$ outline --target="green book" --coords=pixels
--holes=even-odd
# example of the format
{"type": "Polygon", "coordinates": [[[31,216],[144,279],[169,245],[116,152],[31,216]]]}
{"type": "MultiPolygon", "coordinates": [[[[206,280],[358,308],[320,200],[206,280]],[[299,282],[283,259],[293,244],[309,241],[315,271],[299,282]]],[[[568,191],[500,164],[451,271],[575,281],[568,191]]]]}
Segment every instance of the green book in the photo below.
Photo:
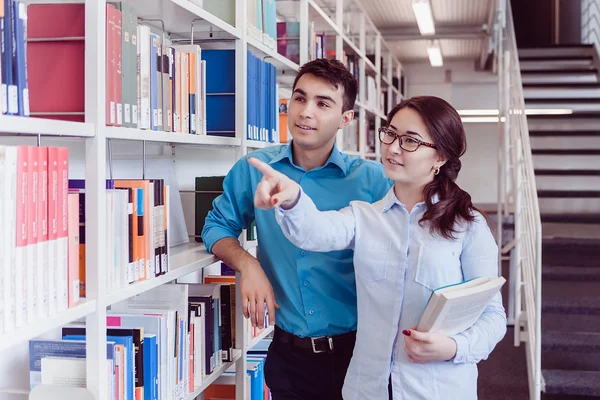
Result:
{"type": "Polygon", "coordinates": [[[213,207],[212,203],[216,197],[223,193],[223,184],[224,176],[214,176],[210,177],[197,177],[195,184],[195,242],[202,242],[201,234],[204,227],[206,217],[209,211],[211,211],[213,207]]]}

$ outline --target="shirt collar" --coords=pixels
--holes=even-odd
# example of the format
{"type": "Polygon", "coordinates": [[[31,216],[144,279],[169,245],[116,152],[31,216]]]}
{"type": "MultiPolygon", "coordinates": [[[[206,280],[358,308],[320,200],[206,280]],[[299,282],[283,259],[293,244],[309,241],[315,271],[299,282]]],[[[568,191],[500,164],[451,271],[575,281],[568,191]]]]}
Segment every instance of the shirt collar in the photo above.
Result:
{"type": "MultiPolygon", "coordinates": [[[[398,199],[395,194],[393,185],[386,195],[382,200],[382,212],[386,212],[392,208],[396,204],[401,205],[399,206],[406,207],[398,199]]],[[[432,204],[435,204],[439,202],[439,195],[436,193],[432,198],[432,204]]],[[[415,205],[415,207],[421,207],[426,206],[426,202],[420,202],[415,205]]]]}
{"type": "MultiPolygon", "coordinates": [[[[322,168],[326,167],[330,164],[336,165],[342,172],[345,176],[347,173],[347,168],[346,163],[342,154],[334,143],[332,152],[325,164],[322,168]]],[[[285,159],[288,159],[291,165],[295,165],[293,162],[292,145],[292,141],[289,145],[283,146],[280,151],[276,156],[272,158],[269,164],[273,164],[281,161],[285,159]]]]}

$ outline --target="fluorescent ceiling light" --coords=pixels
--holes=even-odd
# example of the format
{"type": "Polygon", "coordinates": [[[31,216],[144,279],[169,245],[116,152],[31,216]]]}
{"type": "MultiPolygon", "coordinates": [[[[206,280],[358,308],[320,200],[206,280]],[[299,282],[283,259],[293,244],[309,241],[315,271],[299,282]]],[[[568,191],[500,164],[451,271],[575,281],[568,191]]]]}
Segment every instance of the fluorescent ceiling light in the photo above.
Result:
{"type": "Polygon", "coordinates": [[[438,42],[436,40],[432,45],[428,47],[427,51],[429,58],[430,63],[432,67],[439,67],[443,65],[443,59],[440,47],[438,42]]]}
{"type": "MultiPolygon", "coordinates": [[[[573,109],[526,109],[525,112],[526,115],[569,115],[573,113],[573,109]]],[[[500,112],[496,109],[460,109],[462,110],[457,110],[458,114],[462,116],[497,116],[500,112]]],[[[523,113],[519,110],[511,110],[510,114],[520,114],[523,113]]]]}
{"type": "MultiPolygon", "coordinates": [[[[466,116],[468,117],[462,117],[461,119],[463,123],[495,123],[499,122],[499,118],[496,116],[473,117],[466,116]]],[[[504,117],[502,117],[502,120],[504,120],[504,117]]]]}
{"type": "Polygon", "coordinates": [[[412,0],[412,6],[418,26],[421,35],[431,35],[435,34],[435,30],[431,7],[429,0],[412,0]]]}
{"type": "Polygon", "coordinates": [[[526,109],[525,112],[526,115],[566,115],[573,114],[573,110],[571,109],[526,109]]]}

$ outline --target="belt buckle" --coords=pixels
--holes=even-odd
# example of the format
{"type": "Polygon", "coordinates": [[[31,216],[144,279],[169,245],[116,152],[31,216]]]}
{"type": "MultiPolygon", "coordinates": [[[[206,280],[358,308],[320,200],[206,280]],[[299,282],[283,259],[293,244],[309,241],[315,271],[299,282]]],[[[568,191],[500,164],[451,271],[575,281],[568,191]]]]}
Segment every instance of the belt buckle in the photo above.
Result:
{"type": "Polygon", "coordinates": [[[334,350],[333,339],[330,337],[324,336],[321,336],[317,337],[310,337],[311,341],[313,353],[319,354],[318,353],[330,352],[334,350]],[[328,349],[317,349],[316,346],[315,340],[324,339],[322,338],[327,338],[329,347],[328,349]]]}

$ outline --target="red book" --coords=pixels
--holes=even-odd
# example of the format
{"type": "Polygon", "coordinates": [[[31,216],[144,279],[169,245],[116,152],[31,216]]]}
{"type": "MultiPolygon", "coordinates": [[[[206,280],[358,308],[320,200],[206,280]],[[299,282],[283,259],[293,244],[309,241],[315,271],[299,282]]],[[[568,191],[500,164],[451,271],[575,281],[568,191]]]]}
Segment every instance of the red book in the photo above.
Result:
{"type": "Polygon", "coordinates": [[[57,216],[58,222],[57,245],[58,271],[58,311],[68,308],[68,296],[69,292],[68,283],[68,194],[68,148],[60,147],[58,150],[58,194],[57,198],[58,208],[58,212],[57,216]]]}
{"type": "Polygon", "coordinates": [[[85,49],[84,37],[85,33],[85,9],[84,4],[30,4],[28,10],[27,37],[28,35],[27,52],[28,80],[30,103],[30,109],[33,116],[74,121],[84,121],[85,77],[84,73],[85,49]],[[36,41],[36,39],[60,39],[63,38],[72,38],[72,40],[50,40],[36,41]]]}
{"type": "Polygon", "coordinates": [[[38,147],[39,156],[38,157],[39,161],[38,165],[39,171],[38,176],[40,188],[38,198],[38,260],[37,264],[38,268],[38,273],[41,297],[39,299],[38,308],[43,316],[48,315],[49,287],[48,245],[48,209],[49,205],[48,198],[48,147],[38,147]]]}
{"type": "Polygon", "coordinates": [[[59,285],[58,281],[59,277],[58,270],[58,212],[59,208],[58,204],[59,170],[58,166],[59,160],[57,147],[49,147],[48,152],[48,264],[47,268],[49,271],[48,283],[49,299],[49,315],[55,315],[58,308],[58,291],[59,285]]]}
{"type": "Polygon", "coordinates": [[[28,204],[27,200],[28,196],[28,146],[18,146],[17,153],[17,173],[16,214],[16,242],[15,265],[20,267],[15,269],[15,282],[17,283],[15,293],[16,323],[17,328],[25,325],[27,321],[27,290],[26,283],[27,279],[26,272],[27,255],[28,233],[28,212],[27,208],[28,204]]]}

